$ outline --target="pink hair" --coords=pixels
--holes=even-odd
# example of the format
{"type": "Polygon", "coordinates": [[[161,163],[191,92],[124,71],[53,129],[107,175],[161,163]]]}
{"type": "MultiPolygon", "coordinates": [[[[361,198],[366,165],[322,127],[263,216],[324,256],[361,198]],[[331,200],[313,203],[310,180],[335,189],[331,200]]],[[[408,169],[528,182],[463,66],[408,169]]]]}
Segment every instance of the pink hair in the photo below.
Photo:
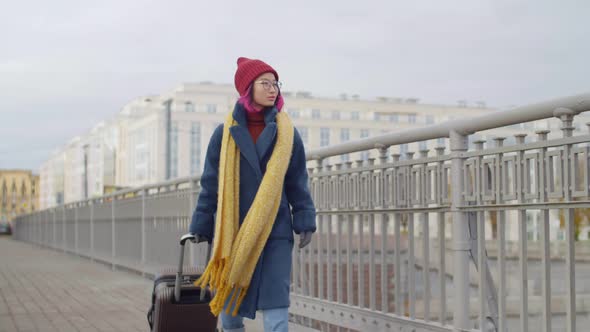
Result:
{"type": "MultiPolygon", "coordinates": [[[[238,100],[239,103],[243,105],[247,112],[251,113],[255,113],[260,112],[264,109],[259,109],[255,106],[254,105],[251,95],[252,95],[252,84],[250,84],[244,95],[240,96],[238,100]]],[[[275,102],[275,106],[276,106],[278,111],[280,112],[281,111],[283,106],[284,106],[284,100],[279,90],[279,93],[275,102]]]]}

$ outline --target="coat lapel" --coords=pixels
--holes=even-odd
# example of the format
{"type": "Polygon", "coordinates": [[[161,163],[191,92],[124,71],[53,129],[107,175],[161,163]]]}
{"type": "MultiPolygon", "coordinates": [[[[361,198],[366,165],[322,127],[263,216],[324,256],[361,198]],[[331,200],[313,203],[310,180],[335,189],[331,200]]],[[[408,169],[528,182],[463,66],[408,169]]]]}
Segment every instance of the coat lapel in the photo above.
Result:
{"type": "Polygon", "coordinates": [[[260,160],[263,160],[270,148],[273,144],[277,131],[276,119],[277,111],[276,107],[274,107],[265,111],[265,118],[264,116],[265,123],[265,127],[258,138],[256,142],[256,149],[260,160]]]}
{"type": "Polygon", "coordinates": [[[259,160],[255,146],[247,127],[246,117],[242,105],[237,104],[232,115],[238,124],[229,128],[230,133],[241,153],[252,168],[259,179],[262,179],[262,173],[259,160]]]}
{"type": "Polygon", "coordinates": [[[231,134],[241,153],[254,170],[260,180],[263,176],[260,165],[260,161],[266,156],[273,144],[277,132],[276,117],[278,110],[274,107],[265,111],[265,127],[258,138],[255,145],[247,127],[246,111],[241,104],[237,103],[233,112],[233,116],[238,124],[229,128],[231,134]]]}
{"type": "Polygon", "coordinates": [[[272,122],[267,124],[261,133],[256,142],[256,149],[259,159],[263,160],[272,145],[277,132],[277,127],[276,123],[272,122]]]}
{"type": "Polygon", "coordinates": [[[253,169],[258,178],[260,179],[262,178],[262,174],[259,161],[256,150],[248,129],[238,125],[230,127],[229,131],[232,136],[235,142],[241,153],[253,169]]]}

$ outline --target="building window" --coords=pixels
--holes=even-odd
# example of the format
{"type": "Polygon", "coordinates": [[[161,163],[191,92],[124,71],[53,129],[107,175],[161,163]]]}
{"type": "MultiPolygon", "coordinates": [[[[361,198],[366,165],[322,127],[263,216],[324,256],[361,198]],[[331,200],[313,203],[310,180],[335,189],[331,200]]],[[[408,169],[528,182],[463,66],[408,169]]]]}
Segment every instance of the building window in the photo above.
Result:
{"type": "Polygon", "coordinates": [[[332,120],[340,120],[340,112],[338,111],[332,111],[332,120]]]}
{"type": "Polygon", "coordinates": [[[330,144],[330,128],[320,128],[320,147],[327,146],[330,144]]]}
{"type": "Polygon", "coordinates": [[[358,120],[360,119],[360,115],[359,112],[355,111],[351,113],[351,119],[354,120],[358,120]]]}
{"type": "Polygon", "coordinates": [[[341,142],[345,142],[350,140],[350,129],[346,128],[342,128],[340,138],[341,142]]]}
{"type": "Polygon", "coordinates": [[[185,111],[188,112],[195,112],[195,108],[193,103],[189,101],[188,100],[185,104],[185,111]]]}
{"type": "Polygon", "coordinates": [[[361,129],[360,136],[360,138],[365,138],[369,137],[369,129],[361,129]]]}
{"type": "Polygon", "coordinates": [[[401,144],[400,146],[400,150],[401,158],[404,159],[406,158],[406,153],[409,151],[408,144],[401,144]]]}
{"type": "Polygon", "coordinates": [[[389,117],[389,121],[392,122],[396,123],[399,122],[399,115],[397,114],[390,114],[389,117]]]}
{"type": "MultiPolygon", "coordinates": [[[[361,138],[365,138],[369,137],[369,129],[361,129],[360,136],[361,138]]],[[[369,155],[369,151],[362,151],[360,156],[362,160],[366,161],[368,159],[369,155]]]]}
{"type": "Polygon", "coordinates": [[[133,133],[134,165],[134,172],[136,181],[143,181],[146,179],[145,172],[146,169],[149,165],[149,158],[148,141],[147,137],[149,134],[148,128],[144,128],[138,130],[133,133]]]}
{"type": "Polygon", "coordinates": [[[416,114],[409,114],[408,117],[408,122],[412,124],[415,124],[416,122],[416,114]]]}
{"type": "Polygon", "coordinates": [[[212,114],[216,113],[217,111],[217,105],[213,104],[208,104],[207,103],[206,108],[207,113],[212,114]]]}
{"type": "Polygon", "coordinates": [[[427,115],[426,118],[426,124],[434,124],[435,120],[434,122],[434,116],[432,115],[427,115]]]}
{"type": "Polygon", "coordinates": [[[299,127],[298,130],[302,139],[302,140],[304,144],[308,144],[309,139],[309,135],[308,128],[304,127],[299,127]]]}
{"type": "Polygon", "coordinates": [[[11,192],[11,198],[12,208],[14,209],[16,202],[16,186],[13,184],[11,192]]]}
{"type": "Polygon", "coordinates": [[[2,192],[2,204],[4,207],[7,203],[8,191],[5,183],[3,183],[2,192]]]}
{"type": "MultiPolygon", "coordinates": [[[[346,128],[342,128],[340,134],[340,138],[341,142],[346,142],[350,140],[350,129],[346,128]]],[[[342,162],[346,162],[349,161],[349,154],[343,154],[345,155],[341,155],[341,160],[342,162]]]]}
{"type": "Polygon", "coordinates": [[[190,135],[191,136],[190,140],[191,144],[190,151],[190,171],[191,175],[195,175],[200,172],[201,162],[201,130],[199,122],[192,122],[191,130],[190,135]]]}
{"type": "Polygon", "coordinates": [[[378,113],[374,113],[373,115],[373,119],[376,121],[380,121],[380,114],[378,113]]]}
{"type": "Polygon", "coordinates": [[[295,119],[300,117],[300,113],[298,109],[290,108],[288,109],[288,113],[291,117],[291,118],[295,119]]]}
{"type": "Polygon", "coordinates": [[[178,164],[178,126],[177,122],[173,122],[171,128],[171,148],[170,155],[171,153],[170,160],[170,177],[175,179],[178,175],[177,162],[178,164]]]}
{"type": "Polygon", "coordinates": [[[312,109],[312,119],[320,119],[321,116],[320,111],[319,109],[312,109]]]}
{"type": "Polygon", "coordinates": [[[427,142],[425,141],[421,141],[419,144],[419,149],[422,151],[427,149],[428,148],[427,146],[427,142]]]}
{"type": "Polygon", "coordinates": [[[445,144],[445,139],[443,138],[438,138],[437,140],[437,144],[440,146],[444,146],[445,144]]]}

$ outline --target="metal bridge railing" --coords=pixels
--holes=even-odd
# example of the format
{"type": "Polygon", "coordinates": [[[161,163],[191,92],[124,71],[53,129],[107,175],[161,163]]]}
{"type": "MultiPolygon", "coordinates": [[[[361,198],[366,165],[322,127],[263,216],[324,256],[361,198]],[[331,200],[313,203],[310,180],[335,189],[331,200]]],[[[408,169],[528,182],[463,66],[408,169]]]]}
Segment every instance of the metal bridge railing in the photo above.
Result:
{"type": "MultiPolygon", "coordinates": [[[[589,133],[574,134],[574,117],[590,108],[590,93],[464,120],[449,122],[422,129],[393,133],[308,152],[310,185],[318,213],[318,231],[311,246],[293,252],[291,313],[298,324],[325,331],[531,331],[581,331],[590,321],[590,282],[584,278],[590,270],[587,248],[576,258],[576,232],[589,207],[589,133]],[[481,131],[553,117],[561,121],[560,137],[550,137],[550,131],[538,131],[532,140],[518,133],[512,145],[504,145],[504,138],[474,142],[474,149],[469,150],[468,137],[481,131]],[[450,149],[444,147],[399,155],[388,152],[395,145],[448,137],[450,149]],[[333,164],[328,162],[333,156],[374,149],[378,150],[378,158],[333,164]],[[557,228],[566,235],[556,251],[550,236],[557,228]],[[529,240],[531,225],[538,225],[539,236],[529,240]]],[[[19,217],[16,222],[14,236],[18,239],[84,256],[112,265],[151,274],[159,268],[174,266],[177,254],[177,238],[187,230],[199,190],[199,177],[193,177],[146,186],[69,204],[19,217]]],[[[204,248],[193,249],[188,264],[203,266],[204,248]]]]}

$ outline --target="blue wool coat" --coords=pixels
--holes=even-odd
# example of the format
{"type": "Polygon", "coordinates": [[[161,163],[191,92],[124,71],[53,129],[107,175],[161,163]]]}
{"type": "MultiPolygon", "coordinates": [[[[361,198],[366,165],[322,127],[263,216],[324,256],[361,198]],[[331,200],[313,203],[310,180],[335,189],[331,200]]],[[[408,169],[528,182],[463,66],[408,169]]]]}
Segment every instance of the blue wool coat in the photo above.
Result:
{"type": "MultiPolygon", "coordinates": [[[[294,237],[293,233],[316,232],[316,212],[308,187],[308,176],[303,142],[297,130],[294,133],[293,151],[285,178],[280,206],[272,230],[254,271],[249,289],[238,312],[241,316],[254,319],[256,311],[289,306],[290,283],[294,237]]],[[[238,102],[232,114],[238,125],[230,127],[229,131],[240,151],[240,175],[239,212],[241,225],[254,199],[260,185],[275,144],[277,131],[276,116],[278,111],[276,107],[264,109],[265,127],[255,144],[247,128],[246,110],[238,102]]],[[[206,155],[204,169],[201,179],[201,191],[193,214],[189,231],[212,239],[214,235],[214,225],[217,206],[219,159],[224,124],[220,124],[215,130],[210,140],[206,155]]]]}

